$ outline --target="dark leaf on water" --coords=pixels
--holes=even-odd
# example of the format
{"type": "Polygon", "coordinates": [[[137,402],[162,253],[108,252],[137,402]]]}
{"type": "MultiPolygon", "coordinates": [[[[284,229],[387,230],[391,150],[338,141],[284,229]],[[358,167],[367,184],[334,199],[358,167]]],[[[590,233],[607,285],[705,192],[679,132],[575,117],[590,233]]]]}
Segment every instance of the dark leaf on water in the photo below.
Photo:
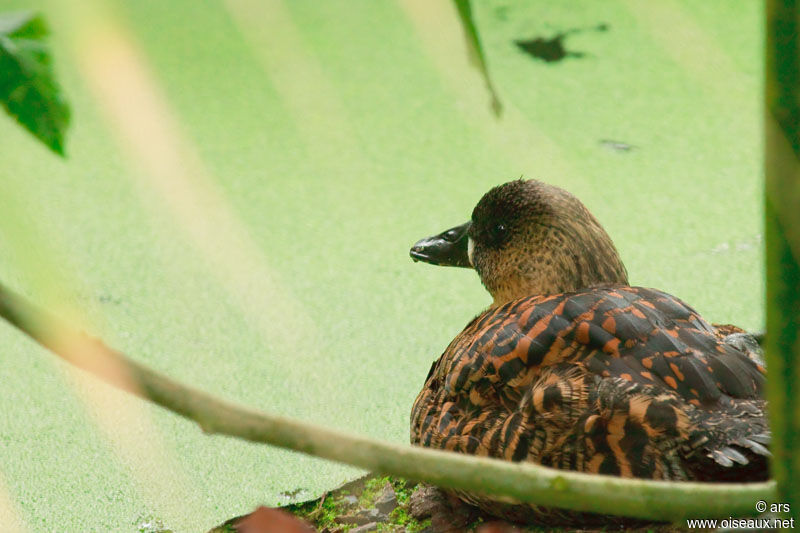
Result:
{"type": "Polygon", "coordinates": [[[575,28],[560,32],[552,37],[535,37],[530,39],[514,41],[518,48],[535,58],[543,61],[549,63],[559,62],[568,57],[579,58],[586,57],[584,52],[567,50],[564,43],[565,38],[572,34],[581,33],[586,31],[605,32],[609,30],[609,25],[604,22],[593,27],[583,28],[575,28]]]}

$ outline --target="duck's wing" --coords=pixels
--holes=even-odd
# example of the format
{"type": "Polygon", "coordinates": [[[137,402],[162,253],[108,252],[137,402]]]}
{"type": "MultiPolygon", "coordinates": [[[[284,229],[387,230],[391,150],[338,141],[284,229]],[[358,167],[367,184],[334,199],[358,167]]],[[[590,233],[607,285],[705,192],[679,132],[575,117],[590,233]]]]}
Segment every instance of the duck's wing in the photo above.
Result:
{"type": "Polygon", "coordinates": [[[433,367],[412,411],[412,443],[516,460],[532,460],[563,468],[648,477],[682,478],[694,474],[680,474],[676,466],[681,457],[711,457],[718,466],[738,462],[737,447],[759,455],[767,451],[759,444],[765,439],[766,425],[762,400],[758,399],[764,381],[763,368],[734,347],[725,343],[711,326],[677,298],[651,289],[619,287],[588,290],[569,294],[524,299],[491,309],[469,323],[433,367]]]}
{"type": "Polygon", "coordinates": [[[522,299],[488,311],[474,320],[451,344],[443,356],[444,385],[453,390],[462,390],[481,380],[506,388],[525,387],[544,368],[564,362],[581,365],[591,372],[603,377],[615,377],[672,391],[696,405],[713,405],[724,395],[734,398],[760,398],[765,380],[763,367],[734,346],[725,342],[713,327],[679,299],[662,292],[644,288],[618,287],[592,289],[560,295],[522,299]]]}

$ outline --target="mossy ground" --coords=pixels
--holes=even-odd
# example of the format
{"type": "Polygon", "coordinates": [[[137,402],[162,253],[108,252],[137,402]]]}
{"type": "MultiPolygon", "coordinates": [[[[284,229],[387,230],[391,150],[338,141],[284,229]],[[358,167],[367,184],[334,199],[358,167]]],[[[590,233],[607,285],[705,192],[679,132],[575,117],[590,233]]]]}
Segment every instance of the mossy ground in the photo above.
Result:
{"type": "MultiPolygon", "coordinates": [[[[371,474],[346,484],[339,488],[329,492],[317,499],[290,504],[281,508],[312,525],[317,531],[328,533],[345,533],[359,526],[343,522],[342,518],[375,508],[376,501],[383,492],[387,483],[391,485],[397,500],[398,506],[388,516],[387,520],[376,525],[376,532],[381,533],[436,533],[437,529],[432,527],[430,518],[419,521],[411,515],[410,501],[413,494],[424,485],[415,482],[389,476],[379,476],[371,474]]],[[[477,532],[481,526],[491,523],[500,527],[491,531],[527,533],[540,533],[545,531],[560,533],[573,533],[582,532],[595,533],[617,531],[624,531],[628,533],[676,533],[688,530],[672,524],[657,524],[647,527],[625,529],[615,526],[585,529],[511,525],[477,512],[471,522],[463,531],[468,532],[477,532]]],[[[208,533],[235,533],[234,524],[243,517],[237,517],[212,530],[208,533]]]]}
{"type": "Polygon", "coordinates": [[[318,499],[286,506],[285,509],[314,525],[319,531],[345,532],[357,526],[351,524],[341,523],[337,520],[344,516],[353,514],[358,511],[374,508],[376,499],[382,492],[387,483],[391,485],[397,499],[398,506],[388,515],[388,520],[377,525],[377,531],[389,533],[401,532],[416,533],[422,531],[431,524],[429,519],[421,522],[411,516],[408,509],[409,499],[417,486],[417,483],[387,476],[368,475],[331,492],[318,499]],[[357,502],[354,506],[348,497],[357,497],[357,502]]]}

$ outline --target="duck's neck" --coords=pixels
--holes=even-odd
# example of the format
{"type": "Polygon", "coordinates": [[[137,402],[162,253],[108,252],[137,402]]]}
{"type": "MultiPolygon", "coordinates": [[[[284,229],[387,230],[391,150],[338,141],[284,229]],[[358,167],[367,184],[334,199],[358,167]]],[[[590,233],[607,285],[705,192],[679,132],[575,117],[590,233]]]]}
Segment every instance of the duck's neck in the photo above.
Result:
{"type": "Polygon", "coordinates": [[[619,280],[615,281],[609,281],[599,282],[588,286],[574,287],[569,287],[558,290],[552,287],[546,288],[537,286],[523,287],[511,287],[491,293],[493,300],[491,308],[497,307],[512,301],[536,295],[548,295],[579,291],[583,289],[589,289],[597,287],[620,286],[628,286],[627,280],[619,280]]]}
{"type": "Polygon", "coordinates": [[[534,295],[545,295],[571,292],[594,287],[614,285],[628,285],[627,272],[613,244],[609,240],[587,249],[578,250],[568,246],[562,246],[545,254],[540,255],[534,260],[527,259],[515,263],[512,268],[493,278],[490,283],[483,282],[493,298],[493,306],[501,305],[510,301],[534,295]]]}

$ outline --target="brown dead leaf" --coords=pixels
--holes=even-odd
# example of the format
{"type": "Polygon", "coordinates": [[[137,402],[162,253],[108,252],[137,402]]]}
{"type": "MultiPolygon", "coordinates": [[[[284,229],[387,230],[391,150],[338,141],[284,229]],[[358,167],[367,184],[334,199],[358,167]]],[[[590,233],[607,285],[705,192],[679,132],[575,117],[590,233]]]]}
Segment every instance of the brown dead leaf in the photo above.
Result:
{"type": "Polygon", "coordinates": [[[244,517],[233,526],[238,533],[314,533],[315,529],[305,522],[284,511],[277,509],[262,506],[257,508],[254,512],[244,517]]]}

